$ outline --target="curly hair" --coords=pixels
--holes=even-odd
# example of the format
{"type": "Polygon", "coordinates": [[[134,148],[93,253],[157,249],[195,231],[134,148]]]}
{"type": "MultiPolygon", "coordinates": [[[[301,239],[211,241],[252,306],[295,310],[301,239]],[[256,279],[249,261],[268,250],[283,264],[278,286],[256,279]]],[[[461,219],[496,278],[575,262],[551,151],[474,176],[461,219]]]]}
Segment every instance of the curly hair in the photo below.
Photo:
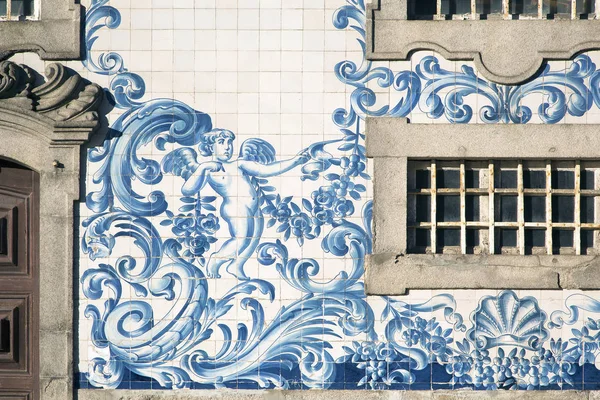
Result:
{"type": "Polygon", "coordinates": [[[213,146],[217,139],[220,138],[235,140],[235,135],[232,131],[225,129],[220,128],[216,128],[212,130],[203,134],[198,148],[200,152],[203,156],[212,156],[214,152],[213,146]]]}

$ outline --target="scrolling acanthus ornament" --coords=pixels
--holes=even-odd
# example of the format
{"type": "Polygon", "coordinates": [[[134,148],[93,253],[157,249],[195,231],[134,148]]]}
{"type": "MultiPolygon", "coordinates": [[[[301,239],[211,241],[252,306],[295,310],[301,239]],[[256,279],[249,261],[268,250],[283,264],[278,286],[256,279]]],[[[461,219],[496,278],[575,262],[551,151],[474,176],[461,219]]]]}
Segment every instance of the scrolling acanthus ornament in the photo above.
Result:
{"type": "Polygon", "coordinates": [[[45,72],[46,82],[37,85],[35,73],[32,69],[24,65],[20,65],[10,61],[1,61],[0,66],[0,108],[15,106],[47,117],[56,122],[67,122],[71,123],[87,121],[98,121],[97,110],[102,100],[103,91],[100,86],[86,80],[73,70],[58,63],[52,63],[47,66],[45,72]]]}

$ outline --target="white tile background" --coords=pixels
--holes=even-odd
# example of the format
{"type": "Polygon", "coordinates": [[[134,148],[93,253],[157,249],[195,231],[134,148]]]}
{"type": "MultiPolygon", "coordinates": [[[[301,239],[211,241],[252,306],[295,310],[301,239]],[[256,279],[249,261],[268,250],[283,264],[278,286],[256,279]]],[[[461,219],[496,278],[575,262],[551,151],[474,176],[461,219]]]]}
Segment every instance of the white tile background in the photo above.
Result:
{"type": "MultiPolygon", "coordinates": [[[[348,109],[354,88],[341,82],[334,74],[335,65],[342,60],[352,60],[360,65],[362,54],[354,30],[337,30],[332,23],[333,13],[346,2],[338,0],[111,0],[109,5],[118,9],[122,19],[118,29],[102,29],[94,46],[93,56],[112,51],[122,55],[127,70],[137,73],[145,80],[147,91],[143,99],[173,98],[211,115],[214,126],[232,130],[237,135],[236,146],[249,137],[259,137],[269,141],[276,148],[278,159],[290,158],[312,143],[340,136],[339,128],[332,122],[332,112],[339,107],[348,109]]],[[[277,298],[265,308],[267,321],[272,321],[282,306],[300,298],[303,294],[281,280],[277,271],[249,262],[245,270],[250,276],[267,280],[275,285],[277,298]]],[[[320,278],[326,280],[335,277],[339,271],[350,268],[351,260],[333,257],[321,249],[319,238],[300,247],[291,240],[287,242],[291,257],[311,257],[321,262],[320,278]]],[[[312,191],[325,184],[325,180],[299,182],[300,171],[296,169],[270,181],[283,196],[309,197],[312,191]]],[[[80,291],[79,356],[79,371],[86,371],[89,360],[106,351],[94,347],[90,341],[91,322],[82,314],[88,302],[80,291]]],[[[467,321],[482,295],[498,293],[486,291],[450,291],[457,301],[457,309],[467,321]]],[[[534,295],[544,311],[562,309],[567,292],[517,291],[518,296],[534,295]]],[[[81,272],[102,262],[114,263],[119,256],[132,253],[135,245],[119,240],[110,260],[90,261],[85,253],[80,255],[79,268],[81,272]]],[[[377,94],[377,103],[369,109],[396,103],[401,94],[391,88],[381,88],[374,79],[366,85],[377,94]]],[[[239,282],[223,270],[221,279],[209,280],[209,294],[217,299],[239,282]]],[[[420,52],[409,61],[376,64],[396,71],[415,70],[420,60],[432,52],[420,52]]],[[[561,123],[598,123],[600,112],[595,105],[584,117],[566,116],[561,123]]],[[[86,71],[78,61],[66,63],[89,79],[108,87],[111,78],[86,71]]],[[[418,106],[408,115],[413,123],[449,123],[444,117],[432,121],[418,106]]],[[[232,326],[251,317],[239,305],[221,321],[232,326]]],[[[472,122],[480,122],[477,110],[490,103],[483,95],[471,95],[464,100],[476,110],[472,122]]],[[[12,58],[41,71],[44,65],[35,54],[21,54],[12,58]]],[[[168,196],[179,197],[179,180],[165,178],[160,187],[168,196]]],[[[401,300],[409,302],[424,302],[437,292],[414,291],[401,300]]],[[[352,340],[362,340],[358,337],[334,339],[333,358],[342,354],[341,345],[347,345],[352,340]]],[[[168,302],[153,298],[152,305],[157,316],[169,313],[168,302]]],[[[537,106],[544,97],[541,93],[533,93],[523,100],[537,114],[537,106]]],[[[220,339],[216,335],[199,346],[211,353],[218,348],[220,339]]],[[[369,303],[375,311],[376,321],[384,306],[382,298],[370,298],[369,303]]],[[[460,65],[438,57],[441,67],[449,71],[460,71],[460,65]]],[[[94,187],[91,178],[98,166],[88,165],[87,190],[94,187]]],[[[571,326],[561,331],[553,331],[553,336],[569,339],[571,326]]],[[[272,227],[264,232],[264,239],[281,238],[272,227]]],[[[79,211],[82,218],[92,214],[82,202],[79,211]]],[[[112,123],[122,112],[116,108],[107,118],[112,123]]],[[[159,159],[165,154],[148,149],[148,156],[159,159]]],[[[552,70],[563,70],[567,63],[553,63],[552,70]]],[[[226,226],[222,222],[219,238],[227,238],[226,226]]],[[[164,238],[172,236],[168,227],[159,229],[164,238]]],[[[355,217],[359,216],[362,203],[356,202],[355,217]]],[[[383,324],[377,321],[378,333],[383,336],[383,324]]],[[[590,53],[593,59],[600,63],[599,53],[590,53]]],[[[535,113],[530,123],[541,123],[535,113]]]]}

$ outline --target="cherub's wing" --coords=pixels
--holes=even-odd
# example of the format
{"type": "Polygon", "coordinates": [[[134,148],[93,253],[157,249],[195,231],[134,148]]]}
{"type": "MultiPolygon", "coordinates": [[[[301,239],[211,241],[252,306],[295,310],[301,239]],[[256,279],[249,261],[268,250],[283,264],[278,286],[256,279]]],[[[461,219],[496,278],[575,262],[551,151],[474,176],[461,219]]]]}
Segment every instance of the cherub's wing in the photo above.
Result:
{"type": "Polygon", "coordinates": [[[276,153],[274,147],[268,142],[262,139],[256,138],[252,138],[244,141],[240,148],[239,158],[244,160],[257,162],[264,165],[270,164],[276,160],[276,153]]]}
{"type": "Polygon", "coordinates": [[[195,172],[199,165],[197,161],[197,153],[194,149],[187,147],[181,148],[171,152],[165,156],[162,162],[162,169],[164,173],[171,173],[181,177],[186,180],[195,172]]]}

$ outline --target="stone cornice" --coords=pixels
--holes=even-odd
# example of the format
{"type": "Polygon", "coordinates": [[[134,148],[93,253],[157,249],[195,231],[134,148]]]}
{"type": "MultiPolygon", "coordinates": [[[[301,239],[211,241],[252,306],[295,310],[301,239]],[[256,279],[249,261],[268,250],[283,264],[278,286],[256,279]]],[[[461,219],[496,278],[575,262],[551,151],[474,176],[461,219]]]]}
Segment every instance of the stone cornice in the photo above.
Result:
{"type": "Polygon", "coordinates": [[[19,65],[10,61],[1,61],[0,66],[0,126],[14,129],[24,133],[42,136],[52,145],[82,144],[97,127],[99,123],[98,112],[103,96],[103,89],[98,85],[87,81],[74,71],[58,63],[49,64],[45,71],[46,81],[40,84],[37,83],[34,71],[25,65],[19,65]]]}

